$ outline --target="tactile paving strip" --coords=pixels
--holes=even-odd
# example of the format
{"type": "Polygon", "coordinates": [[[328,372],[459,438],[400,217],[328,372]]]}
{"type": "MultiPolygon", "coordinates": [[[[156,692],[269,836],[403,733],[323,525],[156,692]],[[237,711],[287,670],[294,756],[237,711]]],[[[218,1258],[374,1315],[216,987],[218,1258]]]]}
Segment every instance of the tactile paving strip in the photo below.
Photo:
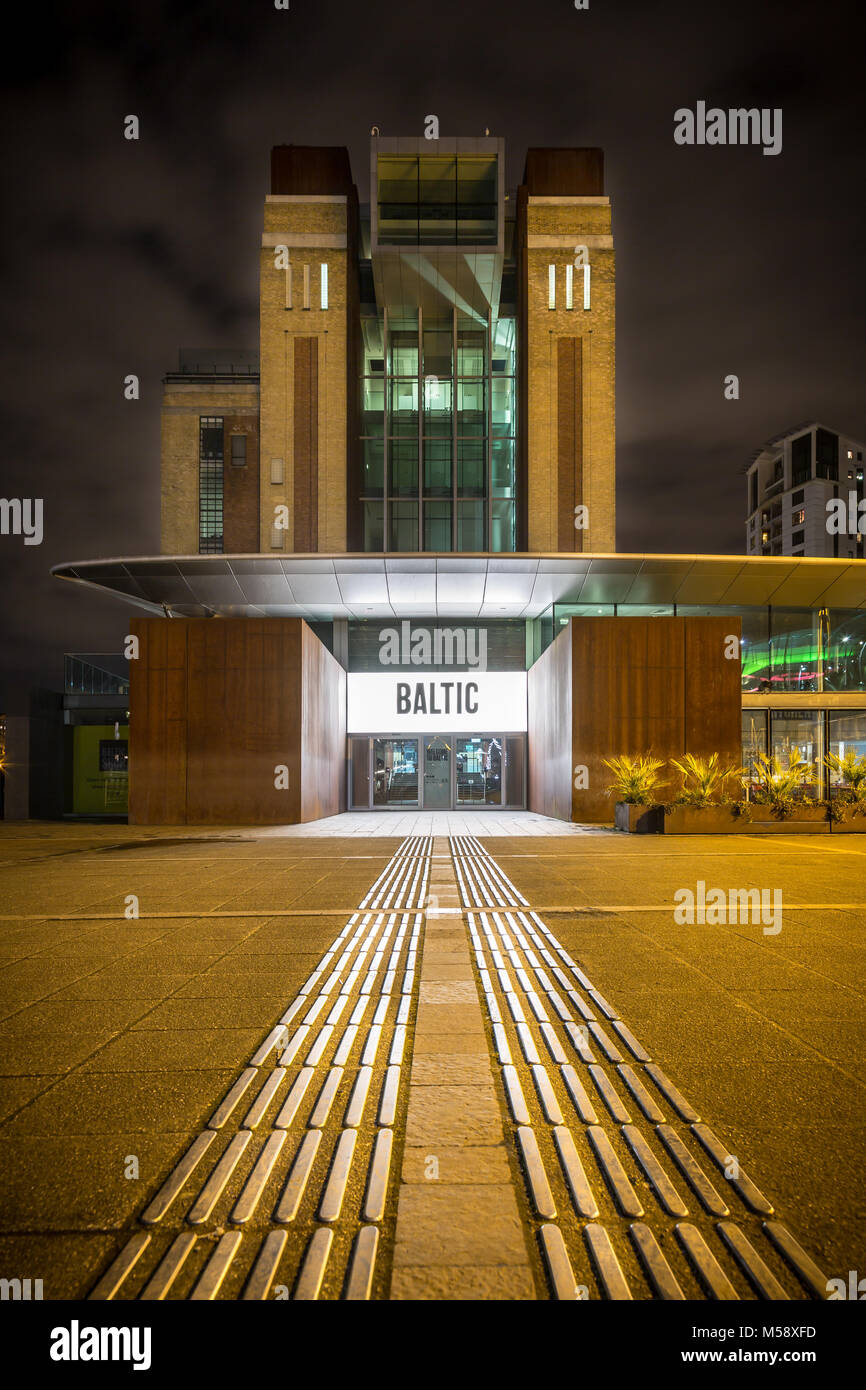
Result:
{"type": "Polygon", "coordinates": [[[614,1007],[588,979],[475,836],[451,836],[452,853],[484,1002],[489,1016],[504,1095],[512,1121],[511,1136],[525,1176],[528,1209],[555,1298],[774,1300],[826,1297],[827,1279],[775,1215],[771,1204],[633,1034],[614,1007]]]}
{"type": "Polygon", "coordinates": [[[289,1297],[306,1301],[325,1296],[367,1300],[373,1292],[383,1218],[394,1173],[394,1128],[402,1098],[406,1046],[417,1000],[416,968],[433,837],[413,835],[404,841],[298,993],[214,1111],[213,1115],[141,1214],[138,1227],[90,1293],[90,1298],[192,1299],[289,1297]]]}

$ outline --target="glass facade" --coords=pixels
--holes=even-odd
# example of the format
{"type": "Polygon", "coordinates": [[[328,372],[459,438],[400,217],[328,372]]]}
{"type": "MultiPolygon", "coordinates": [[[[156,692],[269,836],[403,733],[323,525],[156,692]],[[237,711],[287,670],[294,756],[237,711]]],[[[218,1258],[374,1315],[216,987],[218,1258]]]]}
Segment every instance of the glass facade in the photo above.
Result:
{"type": "Polygon", "coordinates": [[[398,246],[473,245],[495,245],[497,240],[497,162],[495,156],[484,154],[392,154],[379,156],[377,168],[378,196],[378,239],[381,244],[398,246]]]}
{"type": "Polygon", "coordinates": [[[553,629],[558,632],[562,622],[573,616],[730,616],[740,619],[742,636],[742,688],[744,693],[774,694],[866,692],[866,612],[859,610],[825,609],[819,610],[758,606],[721,606],[602,604],[555,604],[553,629]]]}
{"type": "Polygon", "coordinates": [[[420,311],[401,319],[387,312],[364,320],[361,391],[362,508],[365,550],[449,552],[514,551],[516,531],[516,323],[510,316],[487,323],[454,312],[447,318],[431,319],[420,311]]]}
{"type": "Polygon", "coordinates": [[[352,809],[420,807],[427,810],[444,810],[469,806],[522,808],[526,800],[526,734],[455,735],[432,733],[413,738],[352,736],[349,741],[349,804],[352,809]]]}

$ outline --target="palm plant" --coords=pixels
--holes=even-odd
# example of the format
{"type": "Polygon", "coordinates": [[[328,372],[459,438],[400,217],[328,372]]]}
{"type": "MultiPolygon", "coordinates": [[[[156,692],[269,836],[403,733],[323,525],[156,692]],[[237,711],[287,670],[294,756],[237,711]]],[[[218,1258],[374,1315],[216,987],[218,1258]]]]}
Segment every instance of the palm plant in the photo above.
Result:
{"type": "Polygon", "coordinates": [[[755,755],[753,762],[753,774],[756,784],[756,790],[753,798],[757,803],[769,805],[781,813],[789,811],[798,793],[802,791],[805,781],[815,779],[815,764],[802,758],[796,749],[788,754],[787,767],[779,755],[762,753],[755,755]]]}
{"type": "Polygon", "coordinates": [[[653,803],[656,799],[655,794],[659,784],[659,771],[664,765],[663,760],[647,755],[621,755],[604,761],[604,765],[613,772],[615,780],[606,790],[615,792],[618,801],[630,804],[644,805],[653,803]]]}
{"type": "Polygon", "coordinates": [[[704,806],[725,800],[725,785],[729,780],[742,777],[744,769],[734,764],[722,764],[717,752],[706,758],[686,753],[681,760],[671,759],[671,764],[681,774],[683,781],[679,800],[686,805],[704,806]]]}
{"type": "Polygon", "coordinates": [[[853,749],[843,756],[832,752],[822,760],[827,769],[839,779],[840,785],[836,788],[833,800],[842,806],[852,806],[858,813],[866,808],[866,756],[859,757],[853,749]]]}
{"type": "Polygon", "coordinates": [[[849,750],[844,756],[834,753],[828,754],[823,760],[828,770],[839,778],[840,782],[847,785],[847,789],[857,801],[866,799],[866,756],[859,757],[854,750],[849,750]]]}

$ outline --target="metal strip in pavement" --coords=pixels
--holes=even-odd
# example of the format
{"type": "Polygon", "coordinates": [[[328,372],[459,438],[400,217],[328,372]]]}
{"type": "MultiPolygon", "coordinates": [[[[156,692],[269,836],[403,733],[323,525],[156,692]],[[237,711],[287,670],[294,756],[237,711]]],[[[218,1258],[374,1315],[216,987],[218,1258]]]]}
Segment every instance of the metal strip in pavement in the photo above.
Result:
{"type": "Polygon", "coordinates": [[[345,1301],[368,1301],[371,1295],[375,1263],[379,1240],[379,1230],[374,1226],[368,1225],[361,1227],[355,1240],[345,1286],[344,1297],[345,1301]]]}
{"type": "Polygon", "coordinates": [[[389,1066],[386,1071],[385,1079],[382,1086],[378,1116],[378,1124],[388,1127],[394,1123],[401,1073],[401,1069],[399,1065],[389,1066]]]}
{"type": "Polygon", "coordinates": [[[523,1054],[526,1061],[530,1066],[540,1064],[540,1058],[531,1033],[526,1023],[517,1023],[516,1030],[523,1054]]]}
{"type": "Polygon", "coordinates": [[[149,1281],[139,1295],[140,1301],[163,1301],[167,1295],[198,1238],[195,1233],[181,1233],[174,1240],[149,1281]]]}
{"type": "Polygon", "coordinates": [[[790,1233],[781,1223],[773,1221],[764,1221],[763,1229],[777,1249],[785,1258],[805,1287],[819,1299],[826,1300],[828,1293],[828,1281],[821,1271],[790,1233]]]}
{"type": "Polygon", "coordinates": [[[580,1119],[584,1124],[595,1125],[599,1123],[599,1119],[591,1100],[573,1066],[569,1064],[561,1067],[561,1075],[580,1119]]]}
{"type": "Polygon", "coordinates": [[[612,1083],[602,1068],[597,1064],[588,1066],[589,1072],[603,1101],[614,1120],[620,1124],[630,1124],[631,1116],[623,1104],[612,1083]]]}
{"type": "Polygon", "coordinates": [[[632,1294],[607,1232],[603,1226],[592,1222],[584,1228],[584,1236],[599,1278],[609,1299],[617,1301],[632,1301],[632,1294]]]}
{"type": "Polygon", "coordinates": [[[622,1132],[628,1145],[644,1172],[653,1189],[660,1204],[669,1215],[679,1218],[687,1217],[689,1212],[679,1193],[652,1152],[646,1140],[639,1130],[634,1125],[623,1125],[622,1132]]]}
{"type": "Polygon", "coordinates": [[[515,1123],[519,1125],[531,1125],[531,1120],[516,1069],[513,1065],[507,1065],[502,1068],[504,1082],[510,1107],[515,1123]]]}
{"type": "Polygon", "coordinates": [[[295,1219],[303,1196],[310,1173],[321,1143],[322,1136],[320,1130],[314,1130],[306,1134],[300,1146],[273,1214],[273,1220],[282,1223],[289,1223],[295,1219]]]}
{"type": "Polygon", "coordinates": [[[563,1171],[578,1215],[592,1219],[598,1217],[599,1210],[584,1169],[576,1149],[570,1130],[562,1125],[553,1129],[553,1137],[563,1171]]]}
{"type": "Polygon", "coordinates": [[[679,1222],[675,1225],[674,1230],[694,1269],[713,1298],[720,1301],[735,1301],[739,1299],[738,1294],[707,1245],[700,1231],[693,1225],[679,1222]]]}
{"type": "Polygon", "coordinates": [[[549,1052],[555,1063],[562,1065],[567,1064],[568,1060],[567,1056],[552,1026],[549,1022],[540,1023],[540,1031],[544,1038],[549,1052]]]}
{"type": "MultiPolygon", "coordinates": [[[[774,1209],[771,1203],[763,1195],[754,1183],[743,1171],[739,1169],[738,1176],[727,1178],[736,1188],[746,1205],[753,1211],[760,1215],[769,1216],[773,1215],[774,1209]]],[[[699,1123],[691,1126],[692,1131],[708,1153],[727,1176],[725,1170],[733,1157],[714,1133],[706,1124],[699,1123]]]]}
{"type": "Polygon", "coordinates": [[[242,1128],[250,1130],[256,1129],[267,1111],[277,1091],[285,1080],[288,1074],[286,1069],[277,1066],[267,1078],[242,1122],[242,1128]]]}
{"type": "Polygon", "coordinates": [[[556,1208],[534,1132],[530,1126],[526,1125],[518,1128],[517,1137],[534,1207],[541,1218],[552,1219],[557,1215],[556,1208]]]}
{"type": "Polygon", "coordinates": [[[337,1220],[341,1211],[357,1141],[357,1131],[353,1129],[346,1129],[341,1134],[337,1143],[330,1174],[319,1207],[319,1216],[322,1221],[332,1222],[337,1220]]]}
{"type": "Polygon", "coordinates": [[[596,1059],[588,1044],[588,1029],[583,1025],[576,1025],[572,1023],[566,1022],[564,1028],[576,1052],[585,1063],[590,1064],[594,1063],[596,1059]]]}
{"type": "Polygon", "coordinates": [[[655,1083],[658,1088],[684,1121],[688,1123],[700,1122],[701,1117],[657,1065],[650,1063],[645,1066],[645,1070],[655,1083]]]}
{"type": "Polygon", "coordinates": [[[655,1238],[649,1227],[642,1223],[633,1223],[629,1228],[631,1236],[650,1281],[659,1297],[666,1301],[685,1301],[685,1295],[655,1238]]]}
{"type": "Polygon", "coordinates": [[[505,1029],[501,1023],[493,1022],[493,1029],[494,1041],[498,1059],[502,1066],[512,1065],[512,1056],[505,1029]]]}
{"type": "Polygon", "coordinates": [[[588,1024],[589,1029],[599,1046],[609,1060],[615,1063],[620,1063],[624,1060],[620,1052],[597,1021],[593,1021],[588,1024]]]}
{"type": "Polygon", "coordinates": [[[234,1135],[222,1156],[201,1190],[187,1216],[187,1222],[192,1225],[202,1224],[208,1219],[231,1177],[239,1161],[252,1139],[252,1133],[248,1130],[241,1130],[234,1135]]]}
{"type": "Polygon", "coordinates": [[[242,1224],[248,1221],[254,1213],[275,1164],[287,1137],[286,1130],[277,1130],[269,1136],[246,1182],[230,1215],[230,1219],[233,1223],[242,1224]]]}
{"type": "Polygon", "coordinates": [[[150,1233],[136,1232],[127,1242],[89,1295],[89,1300],[108,1301],[112,1299],[119,1289],[152,1239],[150,1233]]]}
{"type": "Polygon", "coordinates": [[[140,1220],[147,1225],[155,1224],[164,1216],[169,1207],[181,1191],[187,1180],[217,1136],[213,1130],[200,1133],[191,1146],[163,1184],[156,1196],[141,1215],[140,1220]]]}
{"type": "Polygon", "coordinates": [[[626,1174],[606,1132],[599,1126],[590,1126],[586,1132],[594,1151],[601,1170],[623,1214],[630,1217],[641,1217],[644,1213],[644,1209],[626,1174]]]}
{"type": "Polygon", "coordinates": [[[746,1276],[756,1289],[762,1298],[774,1301],[787,1301],[789,1296],[738,1226],[729,1221],[719,1221],[716,1227],[728,1247],[732,1252],[746,1276]]]}
{"type": "Polygon", "coordinates": [[[373,1068],[369,1066],[362,1066],[358,1071],[353,1089],[345,1112],[344,1125],[351,1128],[357,1128],[361,1122],[368,1097],[371,1082],[373,1074],[373,1068]]]}
{"type": "Polygon", "coordinates": [[[381,1129],[377,1135],[372,1155],[370,1160],[368,1182],[363,1214],[363,1220],[370,1222],[380,1222],[384,1214],[392,1153],[393,1135],[391,1129],[381,1129]]]}
{"type": "Polygon", "coordinates": [[[578,1292],[578,1288],[562,1234],[558,1227],[552,1224],[545,1224],[540,1227],[539,1235],[555,1298],[560,1301],[576,1301],[578,1292]]]}
{"type": "Polygon", "coordinates": [[[245,1069],[241,1076],[222,1101],[208,1122],[208,1128],[212,1130],[219,1130],[223,1126],[258,1073],[257,1067],[250,1066],[245,1069]]]}
{"type": "Polygon", "coordinates": [[[549,1078],[546,1068],[542,1065],[532,1065],[531,1071],[546,1120],[553,1125],[563,1125],[564,1119],[560,1107],[549,1078]]]}
{"type": "Polygon", "coordinates": [[[288,1129],[293,1122],[310,1082],[315,1074],[314,1069],[305,1067],[299,1072],[285,1101],[273,1124],[273,1129],[288,1129]]]}
{"type": "Polygon", "coordinates": [[[327,1121],[337,1092],[344,1076],[344,1069],[339,1066],[333,1066],[330,1070],[321,1088],[315,1105],[307,1123],[309,1128],[321,1129],[327,1121]]]}
{"type": "Polygon", "coordinates": [[[263,1301],[267,1299],[284,1249],[288,1239],[286,1231],[280,1230],[268,1233],[262,1244],[260,1251],[251,1271],[242,1295],[242,1301],[263,1301]]]}
{"type": "Polygon", "coordinates": [[[656,1128],[656,1132],[706,1209],[710,1214],[720,1217],[730,1216],[730,1211],[726,1203],[716,1190],[675,1130],[669,1124],[658,1124],[656,1128]]]}
{"type": "Polygon", "coordinates": [[[616,1068],[643,1113],[653,1124],[665,1123],[666,1117],[644,1086],[630,1065],[622,1064],[616,1068]]]}
{"type": "Polygon", "coordinates": [[[241,1232],[229,1231],[223,1235],[201,1274],[190,1296],[191,1301],[211,1301],[216,1298],[243,1237],[241,1232]]]}
{"type": "Polygon", "coordinates": [[[298,1277],[293,1297],[294,1301],[315,1301],[319,1297],[334,1237],[333,1231],[325,1227],[318,1227],[310,1241],[298,1277]]]}
{"type": "Polygon", "coordinates": [[[619,1035],[633,1055],[637,1060],[646,1063],[652,1060],[641,1044],[637,1040],[632,1032],[620,1019],[611,1019],[611,1025],[619,1035]]]}

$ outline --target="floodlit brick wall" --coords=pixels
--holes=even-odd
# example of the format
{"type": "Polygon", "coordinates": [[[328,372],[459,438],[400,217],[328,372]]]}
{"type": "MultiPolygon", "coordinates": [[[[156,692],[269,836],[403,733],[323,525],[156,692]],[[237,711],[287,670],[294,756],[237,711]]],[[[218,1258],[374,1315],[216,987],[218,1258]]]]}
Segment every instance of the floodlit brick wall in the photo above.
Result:
{"type": "Polygon", "coordinates": [[[604,196],[534,196],[522,186],[519,197],[518,232],[521,258],[519,288],[522,308],[521,367],[522,473],[528,496],[527,549],[534,551],[613,551],[615,547],[615,268],[609,199],[604,196]],[[591,269],[591,309],[583,310],[583,271],[573,268],[574,308],[565,309],[565,267],[573,262],[577,245],[586,245],[591,269]],[[549,265],[556,265],[556,308],[548,308],[549,265]],[[574,506],[588,506],[588,528],[574,529],[574,506]]]}
{"type": "Polygon", "coordinates": [[[270,195],[266,201],[260,268],[261,477],[260,520],[261,551],[268,553],[299,550],[346,551],[347,453],[351,343],[349,312],[355,268],[355,213],[349,194],[270,195]],[[275,508],[282,505],[289,508],[289,524],[282,547],[272,547],[275,508]],[[286,245],[291,263],[291,310],[286,307],[286,271],[275,266],[275,248],[286,245]],[[311,359],[315,361],[315,422],[299,431],[296,421],[310,410],[311,359]],[[296,465],[303,476],[299,494],[315,489],[314,505],[299,506],[295,483],[296,465]],[[321,263],[328,265],[328,309],[321,309],[321,263]],[[309,309],[304,308],[304,266],[310,267],[309,309]],[[305,457],[296,459],[297,448],[303,447],[305,457]],[[305,392],[303,399],[295,399],[297,389],[305,392]]]}
{"type": "MultiPolygon", "coordinates": [[[[230,428],[249,430],[248,455],[245,473],[252,487],[257,491],[258,475],[257,431],[258,427],[258,385],[170,383],[164,387],[161,417],[161,553],[166,554],[197,554],[199,550],[199,422],[201,416],[222,416],[225,420],[226,472],[230,467],[230,428]]],[[[248,550],[258,550],[257,504],[248,516],[249,496],[242,500],[236,495],[241,487],[240,479],[231,481],[224,495],[224,512],[229,538],[236,523],[239,528],[238,539],[247,543],[233,548],[248,550]],[[241,515],[235,519],[234,508],[239,501],[241,515]]]]}

